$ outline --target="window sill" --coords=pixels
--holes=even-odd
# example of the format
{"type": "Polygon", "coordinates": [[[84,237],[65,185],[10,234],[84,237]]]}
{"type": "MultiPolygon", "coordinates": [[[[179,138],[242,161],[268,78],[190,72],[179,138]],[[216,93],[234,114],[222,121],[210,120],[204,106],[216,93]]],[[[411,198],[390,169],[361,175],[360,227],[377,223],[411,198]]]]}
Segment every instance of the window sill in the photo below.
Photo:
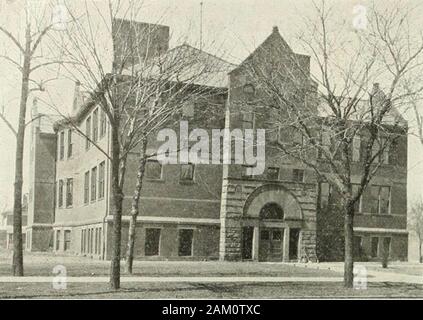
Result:
{"type": "Polygon", "coordinates": [[[180,180],[179,183],[181,185],[195,185],[196,183],[195,181],[191,180],[180,180]]]}
{"type": "Polygon", "coordinates": [[[381,214],[377,213],[363,212],[358,212],[360,213],[356,213],[355,215],[368,216],[373,216],[371,217],[375,216],[378,217],[376,216],[385,217],[393,217],[393,215],[391,214],[381,214]]]}

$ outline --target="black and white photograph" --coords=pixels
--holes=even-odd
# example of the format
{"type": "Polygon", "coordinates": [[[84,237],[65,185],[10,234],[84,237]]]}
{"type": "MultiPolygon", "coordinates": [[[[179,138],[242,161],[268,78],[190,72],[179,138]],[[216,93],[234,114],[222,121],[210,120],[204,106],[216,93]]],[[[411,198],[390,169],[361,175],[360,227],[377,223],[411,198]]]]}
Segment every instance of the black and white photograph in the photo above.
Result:
{"type": "Polygon", "coordinates": [[[210,318],[220,315],[257,317],[266,313],[264,300],[423,300],[423,1],[415,0],[0,0],[0,211],[0,300],[154,300],[162,305],[153,310],[157,317],[210,318]]]}

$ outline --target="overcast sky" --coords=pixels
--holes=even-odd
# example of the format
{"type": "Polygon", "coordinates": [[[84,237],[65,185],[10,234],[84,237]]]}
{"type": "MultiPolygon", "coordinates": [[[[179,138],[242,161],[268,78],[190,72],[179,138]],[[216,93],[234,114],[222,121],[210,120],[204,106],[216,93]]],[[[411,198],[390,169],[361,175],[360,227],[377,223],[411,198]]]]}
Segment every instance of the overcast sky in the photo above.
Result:
{"type": "MultiPolygon", "coordinates": [[[[209,46],[219,50],[225,58],[231,62],[237,63],[241,61],[270,34],[273,26],[277,25],[281,34],[296,52],[301,50],[295,40],[296,35],[300,32],[302,16],[312,14],[310,0],[203,0],[203,39],[205,47],[209,46]]],[[[170,27],[173,39],[181,40],[181,35],[186,36],[186,41],[194,45],[199,44],[200,30],[200,0],[146,0],[140,15],[137,20],[146,22],[166,24],[170,27]]],[[[0,157],[0,207],[6,205],[12,206],[15,144],[13,136],[4,124],[0,122],[0,149],[2,153],[0,157]]],[[[20,77],[10,64],[0,59],[0,107],[4,104],[6,115],[16,124],[17,110],[19,104],[20,84],[20,77]]],[[[423,177],[423,155],[422,148],[416,139],[411,137],[409,141],[409,200],[421,195],[421,177],[423,177]]],[[[0,24],[6,27],[16,35],[23,36],[22,25],[24,0],[0,0],[0,24]]],[[[59,81],[47,87],[63,112],[69,110],[72,99],[73,84],[69,81],[59,81]]],[[[333,4],[340,20],[352,21],[354,17],[353,8],[359,4],[365,6],[370,0],[334,0],[329,2],[333,4]]],[[[14,53],[13,46],[4,37],[0,37],[0,55],[14,53]]],[[[58,0],[31,0],[32,5],[44,6],[49,2],[62,2],[58,0]]],[[[100,8],[107,9],[103,0],[92,0],[100,8]]],[[[377,0],[377,4],[381,6],[391,3],[396,0],[377,0]]],[[[412,22],[416,28],[421,28],[421,19],[416,19],[412,22]]],[[[85,1],[73,0],[73,5],[83,7],[85,1]]],[[[413,5],[419,3],[419,0],[404,1],[404,3],[413,5]]],[[[108,46],[112,43],[104,39],[98,38],[108,46]]],[[[28,172],[27,157],[24,172],[28,172]]],[[[32,103],[32,96],[28,102],[29,108],[32,103]]],[[[175,40],[170,45],[175,45],[175,40]]]]}

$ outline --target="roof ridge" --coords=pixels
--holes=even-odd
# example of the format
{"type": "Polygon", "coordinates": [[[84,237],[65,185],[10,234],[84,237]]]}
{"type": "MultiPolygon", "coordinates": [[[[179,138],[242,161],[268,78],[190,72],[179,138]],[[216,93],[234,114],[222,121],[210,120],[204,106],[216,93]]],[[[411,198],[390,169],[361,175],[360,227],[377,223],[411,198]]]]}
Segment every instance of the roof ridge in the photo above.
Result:
{"type": "Polygon", "coordinates": [[[207,55],[219,60],[234,67],[236,67],[239,65],[230,62],[216,55],[211,53],[195,47],[185,42],[186,43],[184,43],[173,48],[168,50],[168,52],[175,50],[178,48],[183,47],[185,46],[195,50],[201,53],[207,54],[207,55]]]}

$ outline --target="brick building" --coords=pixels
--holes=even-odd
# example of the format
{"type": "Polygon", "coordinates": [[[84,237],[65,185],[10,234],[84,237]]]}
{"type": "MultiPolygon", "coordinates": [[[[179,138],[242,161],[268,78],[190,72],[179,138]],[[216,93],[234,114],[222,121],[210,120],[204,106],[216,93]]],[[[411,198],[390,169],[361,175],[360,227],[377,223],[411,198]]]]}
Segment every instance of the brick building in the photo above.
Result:
{"type": "MultiPolygon", "coordinates": [[[[152,158],[147,162],[138,220],[135,253],[136,258],[149,259],[206,259],[267,261],[326,260],[342,260],[342,229],[339,224],[340,214],[336,207],[336,196],[327,185],[318,183],[314,173],[295,161],[281,157],[274,149],[266,147],[266,169],[262,175],[252,177],[246,174],[247,166],[241,165],[186,164],[162,165],[152,158]]],[[[110,213],[110,162],[102,153],[63,121],[55,124],[55,133],[43,133],[33,124],[32,190],[29,209],[28,229],[31,235],[31,250],[46,250],[50,247],[56,252],[65,252],[107,260],[111,253],[112,217],[110,213]]],[[[355,221],[356,241],[360,259],[377,258],[380,254],[382,239],[389,238],[391,259],[403,259],[407,258],[406,193],[407,141],[405,137],[393,152],[402,156],[392,161],[390,154],[360,201],[355,221]]],[[[192,127],[209,129],[230,128],[265,128],[266,119],[255,114],[257,105],[240,103],[249,93],[249,79],[243,65],[261,52],[257,50],[244,62],[237,66],[184,44],[172,50],[196,50],[200,61],[215,59],[219,69],[213,82],[200,84],[210,88],[210,94],[202,102],[189,105],[181,115],[192,127]]],[[[109,126],[105,115],[97,105],[83,97],[78,84],[75,89],[74,118],[80,129],[106,151],[110,143],[109,126]]],[[[130,153],[126,174],[122,245],[125,252],[131,200],[136,177],[137,152],[130,153]]],[[[290,55],[295,55],[306,71],[310,69],[310,58],[293,52],[275,27],[270,35],[259,48],[278,46],[290,55]]],[[[169,28],[164,26],[156,26],[158,43],[154,43],[157,52],[166,52],[168,48],[169,28]]],[[[154,151],[156,146],[153,141],[149,145],[150,151],[154,151]]],[[[119,52],[119,44],[115,44],[115,52],[119,52]]],[[[147,28],[147,24],[140,24],[139,28],[147,28]]]]}
{"type": "MultiPolygon", "coordinates": [[[[0,248],[11,249],[13,248],[13,210],[9,209],[11,210],[6,210],[0,213],[0,248]]],[[[28,206],[28,194],[24,194],[22,202],[22,239],[24,248],[27,244],[27,236],[26,238],[27,230],[28,206]]]]}

